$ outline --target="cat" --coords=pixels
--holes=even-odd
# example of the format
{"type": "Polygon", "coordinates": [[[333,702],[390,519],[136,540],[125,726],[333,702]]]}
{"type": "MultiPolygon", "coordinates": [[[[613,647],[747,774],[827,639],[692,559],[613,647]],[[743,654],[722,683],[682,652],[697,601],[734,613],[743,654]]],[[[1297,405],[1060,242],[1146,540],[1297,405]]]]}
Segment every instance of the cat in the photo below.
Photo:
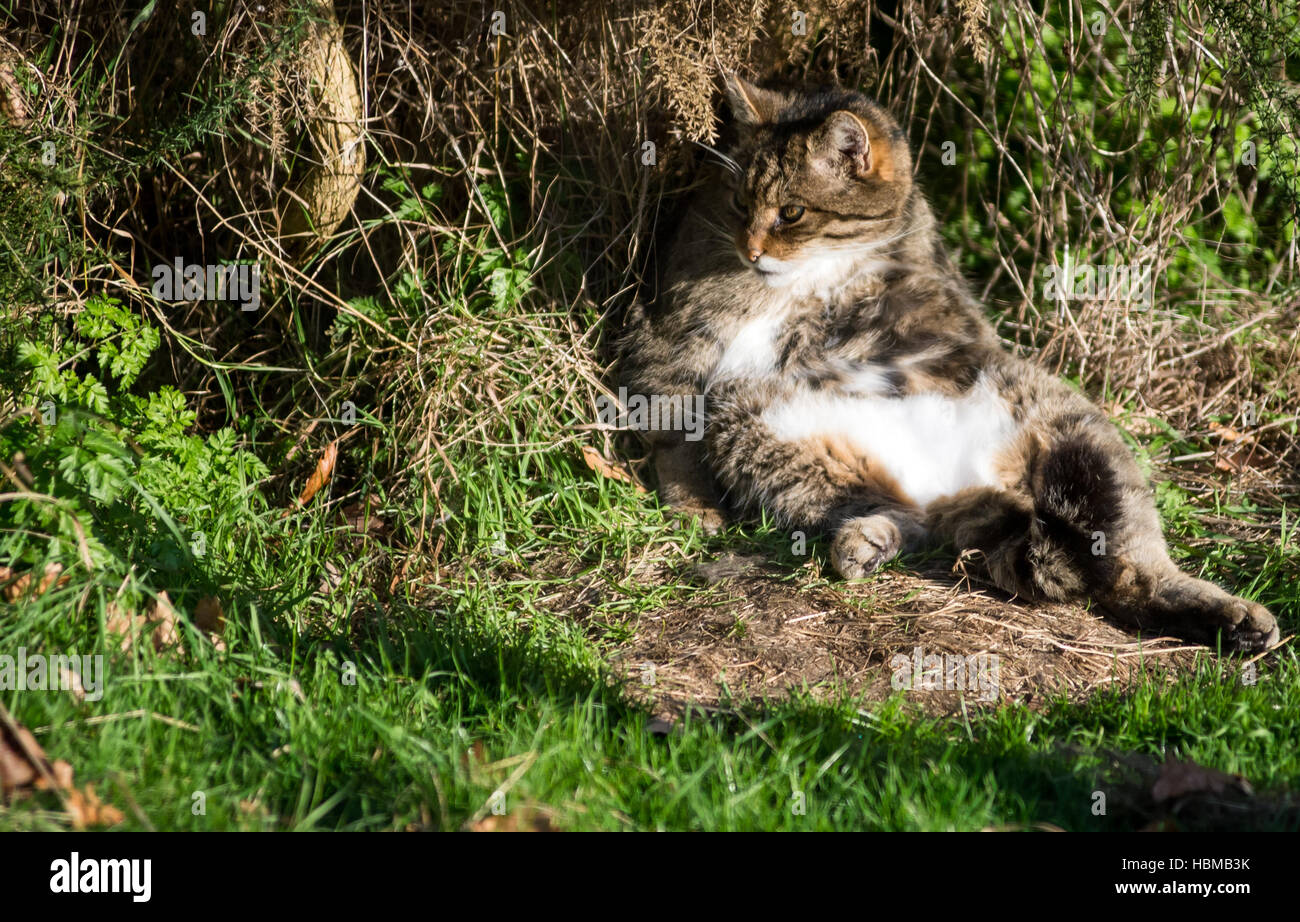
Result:
{"type": "Polygon", "coordinates": [[[779,526],[827,533],[831,565],[846,579],[863,578],[903,551],[935,542],[978,552],[993,584],[1017,597],[1045,600],[1091,600],[1118,621],[1144,632],[1165,632],[1230,651],[1260,651],[1278,642],[1278,623],[1265,607],[1181,572],[1169,557],[1150,488],[1116,428],[1086,396],[1005,349],[941,243],[932,210],[913,180],[913,158],[905,135],[888,111],[861,94],[841,89],[790,91],[762,88],[729,74],[725,85],[738,139],[727,153],[715,151],[725,170],[696,193],[673,240],[653,310],[633,306],[618,347],[629,392],[689,400],[705,395],[704,438],[690,441],[679,431],[650,431],[660,495],[668,506],[699,516],[710,533],[723,525],[722,500],[741,516],[766,512],[779,526]]]}

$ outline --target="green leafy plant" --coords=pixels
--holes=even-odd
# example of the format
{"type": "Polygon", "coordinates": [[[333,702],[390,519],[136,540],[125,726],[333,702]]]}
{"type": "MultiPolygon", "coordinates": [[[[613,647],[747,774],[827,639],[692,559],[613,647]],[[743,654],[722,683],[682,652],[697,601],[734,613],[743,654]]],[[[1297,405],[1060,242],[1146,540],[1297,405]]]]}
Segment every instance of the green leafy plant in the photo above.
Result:
{"type": "Polygon", "coordinates": [[[23,494],[0,506],[1,552],[10,562],[32,565],[51,560],[88,565],[120,576],[133,566],[144,577],[155,571],[199,570],[215,549],[209,537],[225,532],[222,521],[236,510],[255,512],[266,507],[256,487],[268,472],[257,456],[237,446],[236,432],[226,427],[203,437],[190,432],[196,419],[179,390],[165,385],[145,394],[132,393],[159,341],[159,331],[111,297],[96,296],[66,326],[46,323],[43,338],[25,338],[15,344],[19,370],[14,385],[20,410],[0,431],[0,457],[20,459],[13,473],[23,494]]]}

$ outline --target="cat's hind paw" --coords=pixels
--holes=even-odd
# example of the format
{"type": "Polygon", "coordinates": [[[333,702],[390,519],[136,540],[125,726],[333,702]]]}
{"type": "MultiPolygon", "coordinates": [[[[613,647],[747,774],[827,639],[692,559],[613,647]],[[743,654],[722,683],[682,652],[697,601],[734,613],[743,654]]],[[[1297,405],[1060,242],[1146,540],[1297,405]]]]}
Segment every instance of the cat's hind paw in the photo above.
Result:
{"type": "Polygon", "coordinates": [[[1275,618],[1264,606],[1249,600],[1234,598],[1229,613],[1229,625],[1223,629],[1224,649],[1242,652],[1255,652],[1265,650],[1276,644],[1280,637],[1280,631],[1275,618]]]}
{"type": "Polygon", "coordinates": [[[1185,579],[1163,590],[1158,607],[1163,610],[1161,619],[1167,627],[1190,638],[1198,639],[1213,647],[1219,641],[1224,652],[1250,653],[1265,650],[1277,643],[1280,635],[1276,619],[1263,605],[1231,595],[1215,585],[1201,580],[1185,579]]]}
{"type": "Polygon", "coordinates": [[[888,515],[878,514],[849,519],[839,527],[833,538],[830,550],[831,561],[836,572],[846,579],[856,579],[868,576],[898,554],[903,544],[903,537],[899,526],[888,515]]]}

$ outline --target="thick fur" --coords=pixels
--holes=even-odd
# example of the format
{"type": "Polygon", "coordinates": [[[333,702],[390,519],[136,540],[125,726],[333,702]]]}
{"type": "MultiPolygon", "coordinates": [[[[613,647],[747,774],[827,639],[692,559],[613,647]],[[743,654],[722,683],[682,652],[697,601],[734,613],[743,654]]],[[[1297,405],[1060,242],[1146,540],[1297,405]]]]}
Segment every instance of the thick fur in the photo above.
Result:
{"type": "Polygon", "coordinates": [[[940,243],[931,209],[912,181],[912,160],[905,137],[887,112],[858,94],[841,91],[780,93],[732,78],[727,86],[739,133],[717,181],[705,184],[675,236],[654,312],[632,311],[623,343],[624,382],[632,393],[706,397],[707,427],[701,443],[674,432],[652,432],[661,493],[669,503],[718,527],[723,502],[743,516],[765,511],[784,525],[831,533],[831,562],[845,578],[866,576],[903,549],[934,540],[979,553],[993,581],[1008,592],[1034,599],[1090,599],[1132,626],[1250,651],[1276,643],[1277,624],[1266,609],[1178,571],[1168,555],[1148,485],[1113,425],[1082,394],[1005,350],[940,243]]]}

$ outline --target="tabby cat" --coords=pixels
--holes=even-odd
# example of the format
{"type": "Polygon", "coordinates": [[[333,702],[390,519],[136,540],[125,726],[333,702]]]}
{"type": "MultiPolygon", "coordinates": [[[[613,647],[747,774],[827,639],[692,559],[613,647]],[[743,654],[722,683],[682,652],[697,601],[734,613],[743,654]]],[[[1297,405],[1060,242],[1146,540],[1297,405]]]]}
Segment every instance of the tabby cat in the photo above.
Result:
{"type": "Polygon", "coordinates": [[[904,549],[935,541],[978,552],[993,582],[1008,593],[1039,600],[1091,599],[1123,624],[1243,651],[1262,650],[1278,641],[1278,625],[1267,609],[1179,571],[1168,555],[1149,487],[1114,426],[1097,407],[1059,380],[1005,350],[940,243],[931,209],[913,182],[913,163],[906,137],[888,112],[860,94],[843,90],[779,92],[729,77],[727,91],[738,135],[719,181],[708,183],[691,204],[667,259],[654,312],[633,308],[622,344],[624,383],[632,392],[684,399],[705,394],[705,437],[692,442],[679,431],[652,431],[661,494],[668,504],[700,516],[711,531],[722,523],[721,500],[742,516],[765,511],[784,527],[823,531],[831,537],[830,560],[843,578],[864,578],[904,549]]]}

